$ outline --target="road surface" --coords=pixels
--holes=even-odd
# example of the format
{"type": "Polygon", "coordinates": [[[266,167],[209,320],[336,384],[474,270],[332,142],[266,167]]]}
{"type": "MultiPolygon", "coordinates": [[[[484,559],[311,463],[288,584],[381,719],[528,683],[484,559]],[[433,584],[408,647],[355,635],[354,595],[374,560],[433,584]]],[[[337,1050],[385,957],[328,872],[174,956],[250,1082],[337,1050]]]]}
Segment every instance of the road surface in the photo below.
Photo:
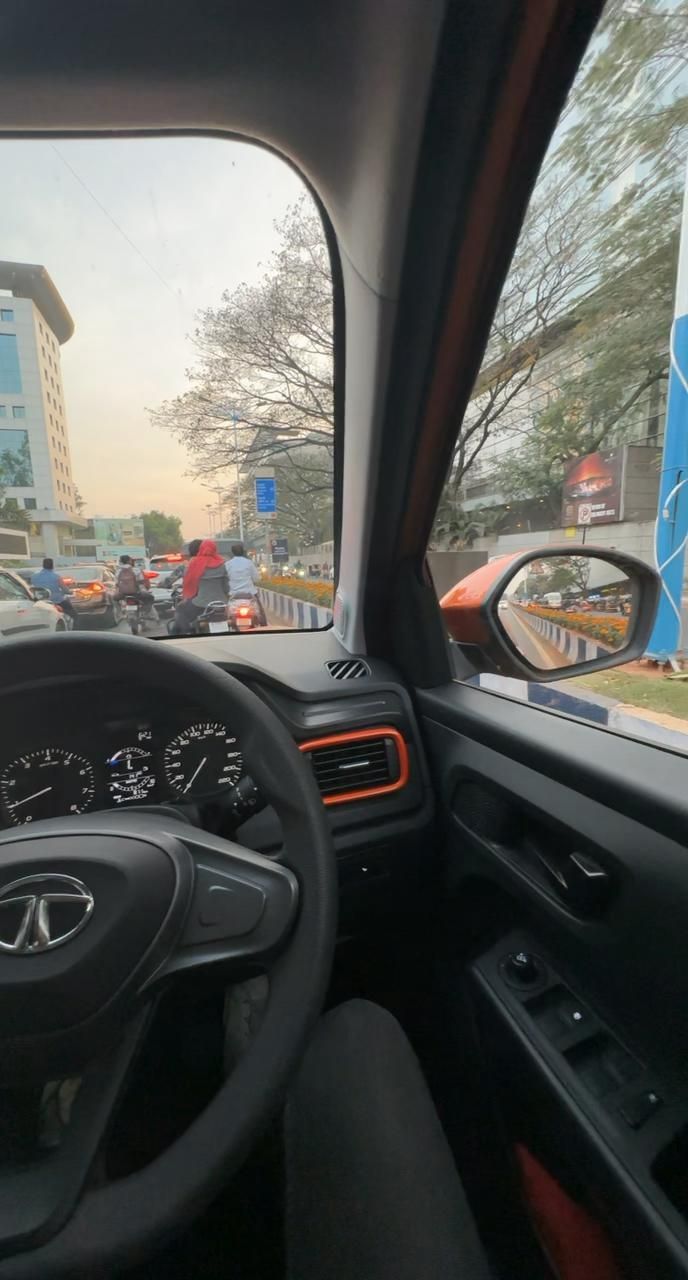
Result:
{"type": "MultiPolygon", "coordinates": [[[[158,638],[167,635],[167,621],[156,623],[155,625],[149,623],[144,631],[140,633],[145,637],[150,638],[158,638]]],[[[258,628],[257,630],[262,631],[269,630],[271,631],[289,629],[289,624],[286,619],[279,618],[268,611],[268,626],[265,628],[258,628]]],[[[123,620],[118,624],[116,628],[112,628],[109,633],[129,634],[129,625],[123,620]]]]}
{"type": "Polygon", "coordinates": [[[515,608],[508,604],[506,608],[500,608],[498,614],[499,620],[521,656],[532,666],[540,670],[549,670],[570,665],[571,660],[554,646],[545,640],[526,620],[527,616],[520,608],[515,608]]]}

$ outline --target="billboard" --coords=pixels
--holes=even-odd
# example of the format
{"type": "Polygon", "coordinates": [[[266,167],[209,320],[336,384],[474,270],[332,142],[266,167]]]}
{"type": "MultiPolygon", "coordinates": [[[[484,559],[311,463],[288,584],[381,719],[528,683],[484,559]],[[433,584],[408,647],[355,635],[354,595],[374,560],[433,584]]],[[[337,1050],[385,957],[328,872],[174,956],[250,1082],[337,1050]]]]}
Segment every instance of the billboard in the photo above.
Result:
{"type": "Polygon", "coordinates": [[[33,487],[34,481],[28,434],[25,429],[0,429],[0,484],[4,487],[33,487]]]}
{"type": "Polygon", "coordinates": [[[270,544],[271,552],[271,556],[273,563],[281,563],[289,559],[289,552],[288,539],[284,537],[271,538],[270,544]]]}
{"type": "Polygon", "coordinates": [[[14,559],[28,560],[30,556],[30,549],[29,538],[26,532],[7,528],[0,528],[0,555],[10,557],[14,559]]]}
{"type": "Polygon", "coordinates": [[[98,559],[113,559],[122,554],[129,554],[134,558],[142,558],[146,554],[143,519],[136,517],[123,518],[109,517],[96,517],[93,521],[93,536],[96,543],[96,555],[98,559]]]}
{"type": "Polygon", "coordinates": [[[624,445],[586,455],[570,464],[564,476],[562,496],[562,526],[584,526],[613,523],[623,520],[623,494],[626,451],[624,445]]]}
{"type": "Polygon", "coordinates": [[[97,543],[137,547],[145,544],[143,519],[137,517],[123,518],[97,517],[93,519],[94,538],[97,543]]]}

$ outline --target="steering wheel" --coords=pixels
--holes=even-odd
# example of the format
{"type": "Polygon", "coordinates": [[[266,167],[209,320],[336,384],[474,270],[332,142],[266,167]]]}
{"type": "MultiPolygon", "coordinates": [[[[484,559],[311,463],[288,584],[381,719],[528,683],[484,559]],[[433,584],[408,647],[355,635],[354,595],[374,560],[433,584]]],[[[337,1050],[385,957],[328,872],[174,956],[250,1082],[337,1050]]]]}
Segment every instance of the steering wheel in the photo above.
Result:
{"type": "Polygon", "coordinates": [[[0,1280],[49,1280],[97,1267],[97,1273],[147,1255],[198,1213],[245,1158],[260,1132],[277,1109],[324,1000],[336,932],[336,871],[324,807],[310,770],[287,730],[255,694],[218,668],[171,645],[127,637],[74,633],[9,642],[1,648],[0,695],[24,689],[38,698],[40,681],[95,676],[145,686],[177,698],[180,692],[236,732],[250,774],[281,819],[285,853],[280,863],[197,829],[175,817],[118,811],[49,819],[0,835],[0,1086],[8,1092],[35,1082],[38,1097],[45,1082],[80,1076],[81,1082],[60,1145],[37,1160],[0,1164],[0,1280]],[[270,998],[261,1027],[234,1071],[189,1128],[147,1167],[115,1182],[89,1186],[87,1179],[161,989],[179,973],[219,964],[230,978],[250,965],[270,973],[270,998]]]}

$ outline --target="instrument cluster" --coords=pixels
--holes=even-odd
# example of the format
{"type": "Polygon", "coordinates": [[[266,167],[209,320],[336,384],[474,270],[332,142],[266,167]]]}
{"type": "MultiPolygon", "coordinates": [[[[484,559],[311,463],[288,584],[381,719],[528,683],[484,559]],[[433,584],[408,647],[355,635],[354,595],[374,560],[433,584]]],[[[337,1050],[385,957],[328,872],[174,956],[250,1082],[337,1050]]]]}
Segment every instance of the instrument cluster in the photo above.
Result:
{"type": "Polygon", "coordinates": [[[107,720],[98,734],[98,748],[93,750],[93,733],[63,731],[54,735],[46,745],[34,746],[0,761],[0,824],[7,826],[24,824],[48,818],[105,809],[170,801],[196,801],[226,792],[239,781],[243,772],[243,758],[235,735],[221,722],[202,718],[183,725],[157,727],[151,718],[107,720]]]}

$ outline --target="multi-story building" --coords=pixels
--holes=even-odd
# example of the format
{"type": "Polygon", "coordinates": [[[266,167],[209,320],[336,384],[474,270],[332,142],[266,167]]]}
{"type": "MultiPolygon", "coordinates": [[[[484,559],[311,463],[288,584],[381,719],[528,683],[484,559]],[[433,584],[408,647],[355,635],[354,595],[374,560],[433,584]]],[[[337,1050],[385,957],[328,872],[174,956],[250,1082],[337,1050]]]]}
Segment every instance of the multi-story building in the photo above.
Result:
{"type": "Polygon", "coordinates": [[[77,510],[61,371],[60,348],[74,333],[73,319],[44,266],[5,261],[0,263],[0,483],[5,499],[28,511],[32,522],[31,549],[34,554],[60,556],[74,529],[85,525],[77,510]]]}

